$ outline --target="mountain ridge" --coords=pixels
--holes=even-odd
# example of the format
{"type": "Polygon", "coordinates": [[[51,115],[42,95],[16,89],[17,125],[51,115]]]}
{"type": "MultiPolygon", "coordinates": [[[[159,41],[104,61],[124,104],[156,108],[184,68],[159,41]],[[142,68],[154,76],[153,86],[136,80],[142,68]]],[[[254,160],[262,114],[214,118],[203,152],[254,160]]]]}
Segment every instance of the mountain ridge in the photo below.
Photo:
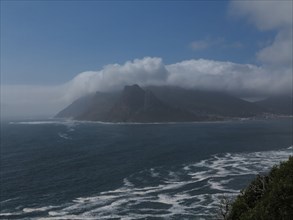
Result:
{"type": "Polygon", "coordinates": [[[165,86],[149,86],[143,88],[136,84],[129,86],[125,86],[123,90],[119,92],[97,92],[78,99],[57,114],[55,118],[68,118],[78,120],[112,122],[140,122],[144,123],[153,122],[179,122],[223,120],[230,118],[257,117],[266,114],[276,114],[278,111],[272,111],[259,103],[252,103],[232,96],[228,94],[216,92],[185,89],[179,87],[165,86]]]}
{"type": "Polygon", "coordinates": [[[292,115],[293,115],[293,97],[287,96],[272,96],[263,100],[255,102],[257,105],[268,110],[269,112],[277,114],[292,115]]]}

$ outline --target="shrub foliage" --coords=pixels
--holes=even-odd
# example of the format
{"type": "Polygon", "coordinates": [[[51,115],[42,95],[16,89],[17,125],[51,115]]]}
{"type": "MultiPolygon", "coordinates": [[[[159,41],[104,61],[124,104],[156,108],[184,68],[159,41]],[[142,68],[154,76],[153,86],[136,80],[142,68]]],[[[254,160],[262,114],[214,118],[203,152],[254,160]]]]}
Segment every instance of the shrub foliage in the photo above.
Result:
{"type": "Polygon", "coordinates": [[[240,194],[236,199],[231,205],[227,216],[225,216],[225,219],[230,220],[278,220],[278,219],[282,220],[293,219],[293,157],[291,155],[288,161],[280,163],[280,165],[273,167],[270,172],[266,175],[258,175],[250,184],[246,189],[242,190],[240,194]]]}

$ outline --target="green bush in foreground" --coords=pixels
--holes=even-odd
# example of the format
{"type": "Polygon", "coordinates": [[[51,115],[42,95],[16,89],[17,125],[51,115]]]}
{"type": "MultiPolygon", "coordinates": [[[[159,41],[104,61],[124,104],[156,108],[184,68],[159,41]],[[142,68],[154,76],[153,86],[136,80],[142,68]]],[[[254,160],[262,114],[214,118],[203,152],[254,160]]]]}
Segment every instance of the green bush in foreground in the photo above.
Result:
{"type": "Polygon", "coordinates": [[[276,220],[280,219],[285,220],[293,219],[293,158],[291,155],[288,161],[282,163],[278,166],[274,166],[269,173],[270,174],[264,176],[258,175],[256,179],[252,181],[248,187],[241,192],[241,193],[231,205],[229,209],[228,214],[224,219],[231,220],[276,220]]]}

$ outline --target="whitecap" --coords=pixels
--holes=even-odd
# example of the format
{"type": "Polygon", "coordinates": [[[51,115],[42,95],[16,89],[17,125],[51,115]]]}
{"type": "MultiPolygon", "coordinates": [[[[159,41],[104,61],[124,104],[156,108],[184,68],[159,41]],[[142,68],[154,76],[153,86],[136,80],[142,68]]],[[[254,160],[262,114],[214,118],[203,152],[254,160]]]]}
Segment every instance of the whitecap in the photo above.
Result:
{"type": "Polygon", "coordinates": [[[76,198],[67,204],[47,210],[46,207],[23,209],[23,211],[48,211],[48,216],[42,219],[104,219],[115,218],[129,220],[143,218],[159,218],[170,219],[178,216],[182,219],[192,216],[205,219],[210,217],[218,208],[219,201],[221,196],[226,195],[230,197],[235,197],[240,190],[240,186],[236,185],[234,181],[269,170],[274,165],[288,158],[293,153],[290,148],[280,150],[272,151],[233,153],[218,154],[197,162],[186,164],[172,168],[166,172],[165,168],[155,167],[141,171],[123,179],[123,185],[115,189],[102,192],[94,196],[76,198]],[[135,180],[140,180],[142,178],[150,180],[143,187],[135,180]],[[158,206],[152,208],[152,204],[157,204],[158,206]],[[146,208],[144,204],[150,204],[146,208]]]}
{"type": "Polygon", "coordinates": [[[59,137],[67,140],[71,140],[73,138],[69,137],[66,133],[59,132],[58,135],[59,137]]]}
{"type": "Polygon", "coordinates": [[[23,208],[23,212],[26,213],[38,212],[42,212],[50,210],[59,207],[57,206],[44,206],[44,207],[28,208],[23,208]]]}

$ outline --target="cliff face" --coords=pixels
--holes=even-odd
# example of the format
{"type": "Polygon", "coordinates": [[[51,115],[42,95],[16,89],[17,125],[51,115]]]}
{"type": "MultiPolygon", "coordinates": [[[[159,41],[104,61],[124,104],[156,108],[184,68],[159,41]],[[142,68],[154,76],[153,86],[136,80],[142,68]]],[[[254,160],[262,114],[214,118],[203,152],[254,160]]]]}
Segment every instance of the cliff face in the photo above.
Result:
{"type": "MultiPolygon", "coordinates": [[[[79,120],[114,122],[180,122],[195,121],[218,120],[225,118],[242,117],[250,117],[272,112],[272,108],[280,108],[280,104],[270,101],[270,105],[268,109],[267,102],[260,103],[253,103],[222,93],[203,91],[198,91],[185,89],[174,87],[148,87],[143,89],[136,84],[131,86],[125,86],[121,92],[111,93],[106,93],[98,92],[79,99],[57,114],[58,118],[69,118],[79,120]]],[[[286,113],[292,114],[292,102],[286,100],[281,102],[287,104],[286,113]]],[[[274,114],[283,113],[274,109],[274,114]]]]}

